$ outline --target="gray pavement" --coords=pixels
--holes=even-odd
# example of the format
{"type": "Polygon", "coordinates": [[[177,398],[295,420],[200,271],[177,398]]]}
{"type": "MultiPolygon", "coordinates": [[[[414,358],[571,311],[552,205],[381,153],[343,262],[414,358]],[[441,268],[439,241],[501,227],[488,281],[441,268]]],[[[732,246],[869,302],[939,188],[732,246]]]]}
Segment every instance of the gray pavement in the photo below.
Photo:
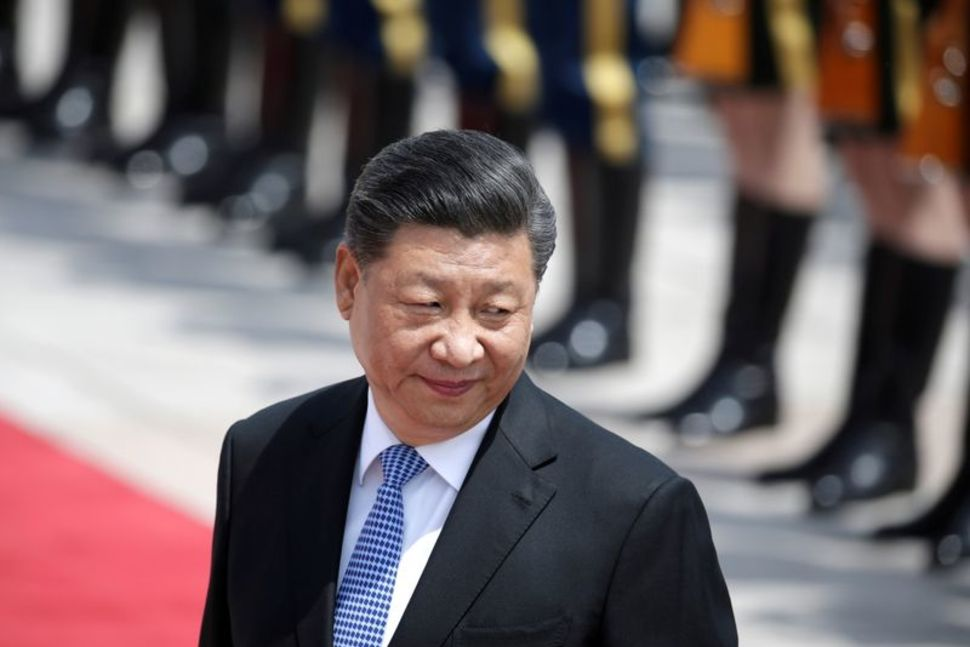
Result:
{"type": "MultiPolygon", "coordinates": [[[[164,184],[148,193],[134,191],[109,172],[62,160],[27,155],[17,128],[0,125],[0,410],[201,520],[211,519],[218,445],[227,425],[266,403],[359,373],[344,326],[334,310],[328,269],[308,273],[291,260],[262,252],[258,231],[224,229],[205,210],[176,208],[164,184]]],[[[820,443],[836,419],[848,379],[862,238],[850,191],[839,181],[834,163],[832,208],[816,229],[809,260],[795,296],[782,351],[781,369],[786,398],[785,422],[779,429],[729,443],[696,448],[676,446],[661,430],[631,422],[622,414],[658,404],[685,388],[701,371],[713,351],[725,277],[728,190],[719,133],[696,102],[668,98],[650,109],[655,171],[647,185],[637,273],[637,341],[630,365],[575,374],[534,376],[542,385],[630,440],[660,455],[695,480],[709,509],[744,645],[970,645],[970,568],[927,574],[925,547],[913,542],[874,546],[862,538],[866,529],[929,504],[952,472],[962,417],[967,339],[966,300],[953,310],[921,417],[922,476],[916,493],[825,519],[807,518],[805,494],[796,487],[758,488],[743,477],[759,467],[793,460],[820,443]]],[[[570,244],[565,234],[540,295],[537,327],[550,321],[562,305],[569,283],[570,244]]],[[[568,231],[558,141],[544,133],[530,152],[568,231]]],[[[451,112],[440,84],[425,85],[416,129],[446,124],[451,112]]],[[[333,177],[325,152],[317,158],[315,172],[333,177]]],[[[332,131],[322,126],[317,148],[327,149],[332,131]]]]}

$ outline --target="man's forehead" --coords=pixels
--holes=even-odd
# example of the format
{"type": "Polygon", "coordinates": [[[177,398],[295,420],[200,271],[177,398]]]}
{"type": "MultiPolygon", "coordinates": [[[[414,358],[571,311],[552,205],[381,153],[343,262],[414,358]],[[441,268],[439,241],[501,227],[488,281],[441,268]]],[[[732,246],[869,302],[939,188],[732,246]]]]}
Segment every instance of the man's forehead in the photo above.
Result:
{"type": "Polygon", "coordinates": [[[488,231],[469,235],[456,228],[417,224],[405,224],[396,230],[382,254],[386,256],[425,252],[456,258],[468,263],[476,264],[476,259],[492,255],[505,255],[502,253],[517,250],[528,256],[530,265],[532,253],[530,241],[525,230],[521,229],[511,232],[488,231]]]}
{"type": "Polygon", "coordinates": [[[533,278],[533,265],[531,244],[525,231],[521,230],[512,233],[490,232],[469,236],[454,228],[425,225],[406,224],[397,230],[380,257],[373,262],[379,272],[396,284],[408,284],[421,283],[431,285],[447,281],[452,275],[473,269],[482,283],[496,289],[504,289],[521,282],[521,277],[517,278],[518,270],[533,278]]]}
{"type": "MultiPolygon", "coordinates": [[[[435,288],[444,286],[449,283],[449,275],[444,272],[434,272],[416,268],[412,271],[406,270],[395,275],[395,282],[400,285],[421,285],[435,288]]],[[[491,277],[483,275],[479,277],[478,284],[481,288],[490,292],[516,291],[520,289],[521,283],[501,276],[491,277]]]]}

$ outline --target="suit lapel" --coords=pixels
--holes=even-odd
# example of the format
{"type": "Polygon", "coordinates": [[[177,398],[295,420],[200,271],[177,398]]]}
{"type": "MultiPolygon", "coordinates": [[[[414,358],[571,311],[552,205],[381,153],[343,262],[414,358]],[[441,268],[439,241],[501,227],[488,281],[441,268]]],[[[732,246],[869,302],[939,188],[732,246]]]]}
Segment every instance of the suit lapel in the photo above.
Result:
{"type": "Polygon", "coordinates": [[[366,381],[362,379],[348,383],[325,399],[307,404],[291,424],[298,426],[299,439],[295,444],[290,463],[290,491],[287,501],[288,563],[299,643],[302,647],[331,646],[337,577],[348,501],[366,408],[366,381]]]}
{"type": "Polygon", "coordinates": [[[555,486],[535,473],[536,468],[554,459],[555,453],[548,439],[545,412],[529,379],[523,375],[495,417],[459,494],[391,643],[391,647],[418,645],[429,646],[441,645],[467,611],[509,553],[545,508],[555,493],[555,486]]]}

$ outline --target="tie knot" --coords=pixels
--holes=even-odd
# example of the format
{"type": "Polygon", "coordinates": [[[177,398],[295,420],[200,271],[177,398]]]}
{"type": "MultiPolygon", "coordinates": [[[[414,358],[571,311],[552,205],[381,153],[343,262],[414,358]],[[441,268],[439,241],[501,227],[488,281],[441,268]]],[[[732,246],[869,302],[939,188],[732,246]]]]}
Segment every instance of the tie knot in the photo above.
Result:
{"type": "Polygon", "coordinates": [[[398,488],[403,487],[406,483],[425,469],[428,465],[412,446],[400,444],[387,448],[381,455],[381,460],[385,484],[398,488]]]}

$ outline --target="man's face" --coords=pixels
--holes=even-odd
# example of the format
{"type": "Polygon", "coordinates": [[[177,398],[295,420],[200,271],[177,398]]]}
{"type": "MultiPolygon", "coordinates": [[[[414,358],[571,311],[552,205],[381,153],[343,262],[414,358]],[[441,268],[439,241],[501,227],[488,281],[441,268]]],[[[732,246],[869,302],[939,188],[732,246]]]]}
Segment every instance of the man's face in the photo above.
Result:
{"type": "Polygon", "coordinates": [[[524,231],[514,235],[488,234],[469,239],[454,229],[420,225],[405,225],[397,231],[382,259],[372,262],[363,272],[346,246],[338,248],[335,280],[338,309],[349,322],[353,348],[364,369],[378,410],[385,421],[401,440],[415,446],[453,438],[475,424],[504,399],[524,368],[531,336],[533,311],[537,288],[528,238],[524,231]]]}

